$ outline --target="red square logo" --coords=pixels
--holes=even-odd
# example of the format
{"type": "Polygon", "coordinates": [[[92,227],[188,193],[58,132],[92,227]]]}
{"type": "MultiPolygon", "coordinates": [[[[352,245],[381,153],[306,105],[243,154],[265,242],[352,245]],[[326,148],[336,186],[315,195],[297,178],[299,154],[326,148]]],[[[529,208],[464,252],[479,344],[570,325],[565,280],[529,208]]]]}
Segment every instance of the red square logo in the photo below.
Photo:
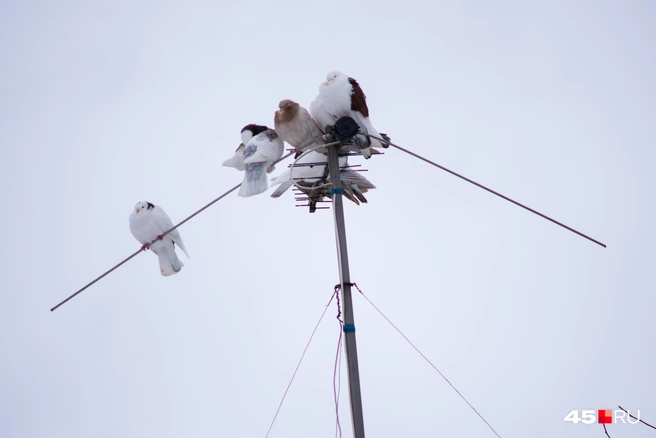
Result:
{"type": "Polygon", "coordinates": [[[612,410],[598,410],[598,423],[603,424],[612,424],[612,410]]]}

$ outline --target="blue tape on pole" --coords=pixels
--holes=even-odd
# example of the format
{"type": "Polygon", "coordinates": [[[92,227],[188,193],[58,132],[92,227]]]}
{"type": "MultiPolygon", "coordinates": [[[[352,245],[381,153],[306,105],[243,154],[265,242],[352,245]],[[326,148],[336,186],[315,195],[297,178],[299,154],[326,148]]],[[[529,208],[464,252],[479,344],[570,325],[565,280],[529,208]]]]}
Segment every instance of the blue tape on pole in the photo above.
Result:
{"type": "Polygon", "coordinates": [[[330,190],[330,193],[331,195],[336,194],[343,194],[343,190],[340,188],[334,188],[330,190]]]}
{"type": "Polygon", "coordinates": [[[346,333],[353,333],[355,332],[355,328],[354,324],[345,324],[343,327],[343,331],[346,333]]]}

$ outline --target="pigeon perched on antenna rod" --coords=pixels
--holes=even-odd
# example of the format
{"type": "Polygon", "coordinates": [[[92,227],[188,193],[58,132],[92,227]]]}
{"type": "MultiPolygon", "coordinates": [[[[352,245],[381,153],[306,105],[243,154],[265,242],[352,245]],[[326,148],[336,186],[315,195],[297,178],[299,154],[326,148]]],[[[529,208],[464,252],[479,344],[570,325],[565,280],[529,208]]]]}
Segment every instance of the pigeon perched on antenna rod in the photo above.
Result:
{"type": "Polygon", "coordinates": [[[150,249],[159,257],[160,271],[163,276],[169,276],[175,274],[181,270],[184,265],[177,255],[175,249],[175,244],[189,257],[183,242],[177,229],[174,230],[164,236],[163,234],[174,227],[174,225],[169,217],[162,208],[147,201],[143,201],[137,203],[129,217],[129,223],[130,231],[137,241],[143,244],[142,250],[150,249]]]}
{"type": "MultiPolygon", "coordinates": [[[[354,79],[338,71],[334,71],[327,74],[326,79],[319,87],[319,94],[310,105],[310,112],[317,124],[324,132],[339,119],[346,116],[351,117],[359,126],[361,134],[369,134],[380,138],[389,139],[385,135],[383,138],[373,126],[369,118],[369,112],[366,102],[366,97],[358,82],[354,79]]],[[[357,135],[354,140],[362,149],[362,155],[368,159],[373,153],[370,147],[388,147],[388,145],[376,139],[361,135],[357,135]]]]}
{"type": "Polygon", "coordinates": [[[253,124],[249,124],[242,129],[241,133],[242,143],[236,151],[234,156],[224,162],[223,166],[231,167],[245,171],[244,177],[238,195],[242,197],[249,197],[266,191],[268,187],[267,174],[274,170],[273,163],[282,157],[284,150],[284,143],[275,131],[265,126],[253,124]]]}
{"type": "MultiPolygon", "coordinates": [[[[311,185],[320,182],[328,177],[328,160],[327,156],[314,151],[310,151],[303,155],[294,165],[278,176],[271,179],[271,185],[281,185],[270,196],[277,199],[293,185],[293,181],[300,183],[311,185]]],[[[347,164],[347,157],[342,155],[339,159],[339,164],[340,168],[347,164]]]]}
{"type": "MultiPolygon", "coordinates": [[[[329,197],[330,191],[328,187],[329,181],[328,160],[327,156],[314,151],[310,151],[300,158],[294,166],[271,180],[271,185],[281,185],[272,193],[271,197],[275,198],[279,197],[284,193],[296,182],[297,188],[306,194],[311,199],[320,200],[324,197],[329,197]]],[[[346,198],[359,205],[360,202],[367,203],[367,199],[362,195],[369,190],[377,188],[373,184],[358,172],[348,168],[347,156],[340,156],[339,161],[341,185],[346,198]]]]}
{"type": "Polygon", "coordinates": [[[326,143],[323,139],[323,133],[319,128],[308,111],[297,103],[288,99],[279,102],[279,110],[275,112],[274,119],[275,130],[283,141],[295,148],[297,152],[302,152],[308,149],[326,143]]]}

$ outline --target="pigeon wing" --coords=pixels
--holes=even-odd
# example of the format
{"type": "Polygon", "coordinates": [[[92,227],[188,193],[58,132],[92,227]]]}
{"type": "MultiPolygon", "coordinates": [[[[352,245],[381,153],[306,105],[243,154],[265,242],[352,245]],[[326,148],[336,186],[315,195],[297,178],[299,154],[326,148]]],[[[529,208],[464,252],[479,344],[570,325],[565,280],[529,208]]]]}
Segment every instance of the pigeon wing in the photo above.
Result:
{"type": "MultiPolygon", "coordinates": [[[[158,230],[158,236],[173,228],[174,226],[173,222],[161,207],[155,206],[152,210],[152,218],[158,230]]],[[[188,258],[189,258],[188,254],[185,247],[180,235],[179,231],[177,228],[167,234],[168,235],[164,238],[168,237],[183,251],[188,258]]]]}
{"type": "Polygon", "coordinates": [[[273,162],[281,158],[284,151],[284,143],[273,130],[269,130],[257,135],[250,140],[244,151],[244,164],[262,162],[273,162]]]}
{"type": "Polygon", "coordinates": [[[226,160],[221,165],[227,167],[232,167],[240,171],[245,171],[244,162],[244,145],[241,143],[235,152],[234,156],[226,160]]]}

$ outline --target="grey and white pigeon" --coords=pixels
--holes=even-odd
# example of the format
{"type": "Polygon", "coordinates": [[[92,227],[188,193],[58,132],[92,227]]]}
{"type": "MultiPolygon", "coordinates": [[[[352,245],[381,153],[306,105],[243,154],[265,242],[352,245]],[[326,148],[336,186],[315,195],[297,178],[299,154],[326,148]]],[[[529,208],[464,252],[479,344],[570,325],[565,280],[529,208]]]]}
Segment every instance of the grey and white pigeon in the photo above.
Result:
{"type": "Polygon", "coordinates": [[[174,225],[169,217],[162,208],[147,201],[137,202],[129,218],[129,223],[130,231],[137,241],[143,244],[142,250],[150,249],[159,257],[160,271],[163,276],[169,276],[175,274],[181,270],[184,265],[177,255],[175,249],[176,243],[189,259],[187,251],[177,229],[174,230],[162,237],[164,233],[174,227],[174,225]]]}
{"type": "Polygon", "coordinates": [[[238,195],[242,197],[248,197],[262,193],[268,189],[267,174],[274,170],[274,162],[282,157],[284,150],[284,145],[283,141],[274,130],[262,125],[249,124],[241,130],[242,143],[233,157],[225,161],[222,165],[246,171],[238,195]]]}
{"type": "MultiPolygon", "coordinates": [[[[277,177],[272,178],[271,185],[281,185],[270,196],[274,198],[280,197],[284,193],[293,185],[292,179],[298,183],[301,182],[308,185],[314,184],[328,178],[328,160],[327,156],[314,151],[310,151],[305,154],[296,162],[296,166],[287,170],[277,177]]],[[[346,166],[347,161],[347,157],[343,156],[338,158],[340,167],[346,166]]]]}

